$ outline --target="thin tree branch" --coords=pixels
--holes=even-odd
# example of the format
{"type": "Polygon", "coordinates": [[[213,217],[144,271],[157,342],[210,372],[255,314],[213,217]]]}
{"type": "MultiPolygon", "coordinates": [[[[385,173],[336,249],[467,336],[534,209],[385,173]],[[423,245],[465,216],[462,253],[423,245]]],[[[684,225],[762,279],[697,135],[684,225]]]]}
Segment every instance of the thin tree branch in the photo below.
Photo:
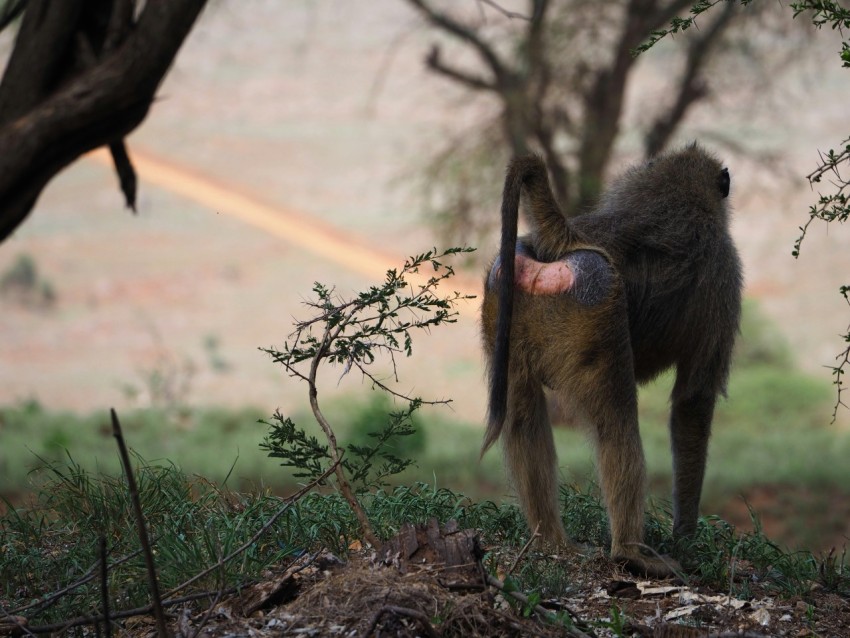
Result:
{"type": "Polygon", "coordinates": [[[688,49],[684,72],[679,82],[679,89],[676,99],[667,112],[659,115],[645,138],[645,156],[650,157],[656,155],[666,147],[676,129],[684,118],[688,110],[693,103],[705,97],[708,93],[706,85],[701,76],[709,57],[709,52],[718,42],[720,38],[737,14],[737,4],[728,2],[708,29],[700,31],[701,35],[694,40],[688,49]]]}
{"type": "Polygon", "coordinates": [[[187,636],[186,638],[197,638],[204,627],[209,621],[215,611],[216,606],[218,605],[222,598],[224,593],[224,589],[220,589],[216,595],[215,599],[211,603],[191,636],[187,636]]]}
{"type": "Polygon", "coordinates": [[[820,182],[824,175],[831,171],[838,176],[842,183],[839,185],[844,186],[848,185],[848,181],[841,179],[838,170],[838,165],[842,163],[850,161],[850,137],[843,142],[845,146],[844,150],[833,158],[828,157],[822,151],[820,154],[820,164],[813,172],[806,176],[807,181],[812,184],[820,182]]]}
{"type": "Polygon", "coordinates": [[[139,540],[142,547],[146,565],[152,605],[158,632],[161,638],[165,638],[170,635],[166,623],[160,594],[157,574],[138,491],[129,456],[124,440],[117,414],[113,407],[111,414],[113,434],[116,440],[127,480],[129,492],[135,515],[139,540]]]}
{"type": "MultiPolygon", "coordinates": [[[[397,398],[411,403],[415,398],[394,390],[383,383],[374,375],[365,368],[366,367],[358,362],[354,362],[355,367],[360,371],[362,375],[370,380],[376,387],[397,398]]],[[[419,399],[422,405],[447,405],[453,402],[453,399],[430,400],[419,399]]]]}
{"type": "Polygon", "coordinates": [[[407,0],[417,9],[432,23],[458,38],[469,43],[478,53],[482,59],[492,71],[498,84],[503,84],[510,74],[492,47],[481,39],[475,31],[452,18],[447,14],[438,12],[423,0],[407,0]]]}
{"type": "Polygon", "coordinates": [[[456,81],[472,89],[497,92],[498,88],[496,84],[481,77],[459,69],[448,66],[441,59],[439,46],[434,45],[426,58],[426,64],[432,70],[440,74],[456,81]]]}
{"type": "Polygon", "coordinates": [[[492,0],[477,0],[482,4],[489,6],[506,17],[513,19],[530,20],[529,16],[516,12],[508,10],[498,4],[492,0]]]}
{"type": "Polygon", "coordinates": [[[62,74],[60,69],[68,65],[73,44],[73,38],[82,6],[82,2],[52,2],[48,0],[29,0],[26,5],[19,31],[0,84],[0,124],[6,124],[20,117],[43,100],[56,78],[62,74]]]}
{"type": "MultiPolygon", "coordinates": [[[[122,139],[109,144],[109,148],[118,177],[121,190],[124,195],[127,207],[136,213],[136,202],[137,176],[128,154],[124,140],[122,139]]],[[[84,67],[88,69],[95,67],[98,60],[93,46],[86,34],[78,31],[76,40],[78,53],[84,67]]]]}
{"type": "Polygon", "coordinates": [[[218,537],[216,537],[216,546],[219,570],[219,584],[220,588],[215,598],[209,606],[194,632],[190,635],[184,638],[197,638],[203,628],[207,623],[214,612],[215,608],[222,599],[225,586],[225,577],[223,569],[224,564],[222,560],[221,547],[218,537]]]}
{"type": "MultiPolygon", "coordinates": [[[[39,614],[56,602],[69,592],[84,585],[92,580],[96,577],[101,566],[99,559],[82,577],[68,585],[50,594],[45,598],[31,603],[25,606],[14,609],[11,613],[20,614],[33,608],[37,608],[34,614],[39,614]]],[[[112,563],[109,567],[115,567],[124,563],[139,555],[142,551],[141,548],[131,553],[124,556],[112,563]]]]}
{"type": "Polygon", "coordinates": [[[4,634],[23,634],[31,636],[34,635],[28,626],[28,622],[25,617],[13,615],[6,610],[1,604],[0,606],[0,631],[4,634]]]}
{"type": "Polygon", "coordinates": [[[111,13],[103,46],[103,53],[110,53],[119,47],[124,41],[131,30],[133,25],[133,19],[135,4],[135,0],[113,0],[113,9],[111,13]]]}
{"type": "Polygon", "coordinates": [[[522,558],[535,540],[542,535],[539,533],[540,523],[538,523],[527,541],[517,555],[509,569],[505,573],[506,577],[510,576],[519,564],[522,558]]]}
{"type": "MultiPolygon", "coordinates": [[[[59,623],[29,627],[28,631],[33,634],[63,633],[76,626],[95,624],[104,621],[104,615],[79,616],[59,623]]],[[[162,601],[163,607],[170,607],[206,598],[212,598],[217,592],[206,591],[162,601]]],[[[111,618],[115,620],[150,614],[153,606],[148,605],[127,610],[113,612],[111,618]]],[[[242,583],[224,590],[225,595],[237,592],[248,583],[242,583]]]]}
{"type": "Polygon", "coordinates": [[[342,457],[340,453],[335,434],[331,426],[322,413],[318,403],[317,394],[316,377],[319,365],[326,353],[328,348],[344,329],[356,310],[352,310],[346,319],[342,321],[334,328],[328,327],[325,331],[321,345],[317,350],[312,360],[308,377],[309,391],[309,400],[314,416],[322,429],[329,443],[337,479],[341,492],[358,519],[364,538],[374,547],[378,546],[379,542],[363,509],[353,492],[341,464],[342,457]]]}
{"type": "Polygon", "coordinates": [[[22,14],[26,6],[27,0],[7,0],[0,11],[0,31],[4,30],[7,27],[22,14]]]}
{"type": "Polygon", "coordinates": [[[644,36],[648,36],[650,32],[658,29],[670,23],[671,20],[690,7],[694,4],[693,0],[673,0],[666,5],[660,8],[651,16],[651,20],[647,21],[647,32],[644,36]]]}
{"type": "MultiPolygon", "coordinates": [[[[836,421],[839,407],[843,407],[847,410],[848,406],[841,397],[846,389],[843,382],[842,376],[847,369],[850,369],[850,345],[845,350],[837,355],[836,359],[839,365],[831,367],[835,379],[834,383],[836,386],[836,401],[833,412],[831,423],[836,421]]],[[[850,326],[848,326],[848,331],[847,335],[850,335],[850,326]]]]}
{"type": "MultiPolygon", "coordinates": [[[[506,588],[505,583],[492,575],[487,574],[487,584],[501,591],[504,595],[509,596],[529,607],[540,617],[557,623],[555,615],[549,610],[538,604],[531,605],[531,601],[524,593],[506,588]]],[[[572,627],[562,627],[567,635],[576,638],[590,638],[592,637],[574,626],[572,627]]],[[[574,618],[579,618],[575,613],[568,609],[568,613],[574,618]]]]}
{"type": "Polygon", "coordinates": [[[136,206],[137,184],[137,176],[127,151],[126,145],[123,139],[112,143],[109,146],[110,151],[119,181],[120,188],[125,198],[126,206],[131,209],[133,213],[137,213],[136,206]]]}

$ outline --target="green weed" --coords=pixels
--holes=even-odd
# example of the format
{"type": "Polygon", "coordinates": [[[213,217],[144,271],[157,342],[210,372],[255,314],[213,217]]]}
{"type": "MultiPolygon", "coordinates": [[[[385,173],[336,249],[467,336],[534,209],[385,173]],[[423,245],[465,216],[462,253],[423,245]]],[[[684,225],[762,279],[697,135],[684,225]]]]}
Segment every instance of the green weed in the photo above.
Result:
{"type": "MultiPolygon", "coordinates": [[[[106,537],[110,560],[109,585],[115,610],[147,602],[145,567],[139,554],[124,478],[91,474],[69,459],[64,464],[52,463],[42,469],[44,487],[32,507],[12,508],[0,518],[0,604],[9,611],[24,610],[32,625],[57,621],[99,608],[99,584],[93,576],[98,559],[98,538],[106,537]],[[57,600],[48,599],[50,593],[80,581],[85,581],[57,600]]],[[[264,492],[241,494],[220,489],[204,480],[188,477],[172,464],[149,464],[136,456],[136,472],[142,505],[149,525],[162,589],[166,592],[208,567],[252,537],[281,506],[281,500],[264,492]]],[[[689,575],[696,582],[741,596],[754,581],[778,594],[806,596],[813,582],[842,595],[850,593],[846,556],[832,554],[820,559],[807,552],[785,552],[759,532],[741,535],[725,522],[711,517],[700,521],[697,535],[687,546],[689,575]]],[[[311,493],[292,505],[275,524],[242,555],[192,585],[190,591],[217,591],[224,586],[251,583],[272,566],[283,565],[300,554],[324,547],[344,557],[351,542],[359,538],[359,524],[345,500],[338,493],[311,493]]],[[[457,520],[461,528],[477,528],[488,545],[518,551],[530,534],[516,505],[473,501],[453,491],[420,484],[372,492],[362,502],[381,539],[394,535],[403,523],[457,520]]],[[[570,574],[556,562],[532,554],[522,559],[513,578],[515,585],[538,599],[570,590],[570,574]]],[[[584,530],[590,542],[605,538],[604,510],[593,494],[570,488],[562,492],[566,526],[572,530],[584,530]]],[[[673,548],[664,507],[650,511],[647,532],[660,535],[659,546],[673,548]]]]}

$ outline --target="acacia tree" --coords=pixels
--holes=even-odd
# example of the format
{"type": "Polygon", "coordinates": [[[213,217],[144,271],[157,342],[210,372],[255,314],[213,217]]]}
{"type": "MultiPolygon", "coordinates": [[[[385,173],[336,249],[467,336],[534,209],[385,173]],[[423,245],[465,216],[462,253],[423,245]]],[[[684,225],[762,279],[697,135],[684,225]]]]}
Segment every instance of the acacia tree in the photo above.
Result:
{"type": "MultiPolygon", "coordinates": [[[[480,0],[480,14],[471,13],[470,3],[454,3],[449,10],[437,7],[436,0],[407,0],[439,33],[463,44],[473,55],[474,62],[464,64],[447,60],[439,43],[432,46],[425,63],[434,72],[474,92],[488,94],[498,106],[498,116],[443,150],[429,167],[425,189],[429,207],[444,218],[445,230],[467,242],[469,233],[488,233],[496,219],[482,208],[490,202],[482,191],[501,181],[504,162],[509,154],[542,153],[549,168],[553,188],[566,214],[575,215],[591,206],[598,196],[621,129],[627,86],[638,60],[634,52],[648,37],[691,6],[693,0],[618,0],[602,3],[591,0],[530,0],[523,16],[503,10],[497,3],[480,0]],[[487,18],[498,10],[501,14],[497,20],[487,18]]],[[[709,96],[715,78],[708,75],[707,66],[724,41],[724,35],[743,13],[736,3],[724,3],[683,40],[672,54],[679,55],[681,72],[667,84],[642,135],[643,152],[647,157],[664,150],[693,105],[709,96]]]]}
{"type": "Polygon", "coordinates": [[[136,176],[126,151],[124,137],[144,121],[159,86],[207,0],[177,0],[138,2],[134,0],[5,0],[0,8],[0,30],[20,21],[15,42],[0,84],[0,242],[7,237],[29,214],[46,184],[61,170],[86,152],[106,144],[110,149],[128,207],[135,207],[136,176]]]}

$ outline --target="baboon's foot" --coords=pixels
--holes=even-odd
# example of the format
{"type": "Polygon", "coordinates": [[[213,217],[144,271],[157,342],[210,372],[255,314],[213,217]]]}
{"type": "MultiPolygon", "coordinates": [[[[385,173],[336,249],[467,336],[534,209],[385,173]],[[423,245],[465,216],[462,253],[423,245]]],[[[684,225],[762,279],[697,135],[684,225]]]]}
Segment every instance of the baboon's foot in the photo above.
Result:
{"type": "Polygon", "coordinates": [[[629,572],[636,576],[662,579],[680,575],[682,571],[681,565],[674,559],[665,555],[653,554],[640,548],[622,550],[612,555],[612,561],[622,566],[629,572]]]}

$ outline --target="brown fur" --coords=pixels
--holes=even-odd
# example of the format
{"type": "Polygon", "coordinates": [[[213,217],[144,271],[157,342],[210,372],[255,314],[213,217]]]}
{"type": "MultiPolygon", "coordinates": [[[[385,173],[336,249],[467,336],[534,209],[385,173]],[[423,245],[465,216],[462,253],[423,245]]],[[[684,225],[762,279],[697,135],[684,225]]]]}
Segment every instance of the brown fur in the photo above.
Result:
{"type": "Polygon", "coordinates": [[[502,212],[503,234],[501,252],[488,277],[482,309],[483,336],[490,378],[489,420],[481,454],[501,435],[509,471],[531,529],[538,525],[547,541],[566,544],[557,499],[557,460],[543,393],[544,385],[592,427],[601,482],[610,521],[613,557],[635,571],[659,576],[670,572],[670,566],[641,552],[645,493],[645,467],[637,416],[637,386],[673,366],[676,370],[670,423],[674,465],[674,533],[681,538],[692,534],[696,526],[710,427],[717,394],[724,392],[740,314],[741,276],[738,256],[728,231],[728,174],[716,159],[694,144],[629,170],[611,185],[594,211],[567,221],[551,194],[544,162],[535,156],[514,160],[507,173],[502,212]],[[574,288],[559,295],[540,295],[514,287],[515,250],[540,261],[564,260],[573,271],[574,288]],[[521,193],[531,234],[515,241],[518,210],[521,193]]]}

